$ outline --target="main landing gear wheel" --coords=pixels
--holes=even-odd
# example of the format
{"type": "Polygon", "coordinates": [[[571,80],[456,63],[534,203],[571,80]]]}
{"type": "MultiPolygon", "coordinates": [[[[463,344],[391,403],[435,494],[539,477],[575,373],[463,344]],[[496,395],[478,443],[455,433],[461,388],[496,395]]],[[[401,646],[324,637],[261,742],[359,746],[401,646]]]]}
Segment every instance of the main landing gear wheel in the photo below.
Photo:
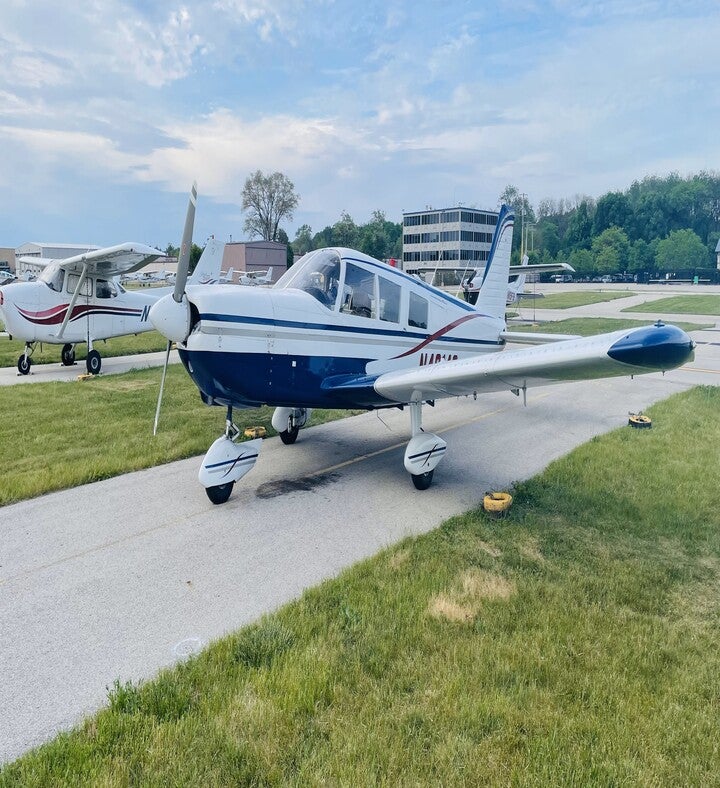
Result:
{"type": "Polygon", "coordinates": [[[25,375],[29,374],[31,365],[31,360],[29,356],[21,355],[18,360],[17,367],[20,374],[25,375]]]}
{"type": "Polygon", "coordinates": [[[411,474],[412,481],[416,489],[421,490],[425,490],[429,488],[431,484],[433,476],[434,470],[421,474],[411,474]]]}
{"type": "Polygon", "coordinates": [[[213,504],[218,505],[227,502],[230,496],[234,486],[234,482],[230,482],[225,484],[206,488],[206,493],[209,499],[213,504]]]}
{"type": "Polygon", "coordinates": [[[294,444],[298,436],[300,427],[293,427],[293,428],[280,432],[279,434],[282,441],[285,445],[289,445],[294,444]]]}
{"type": "Polygon", "coordinates": [[[75,350],[73,345],[68,343],[63,346],[61,353],[61,359],[62,365],[67,366],[72,366],[75,362],[75,350]]]}
{"type": "Polygon", "coordinates": [[[86,364],[87,372],[90,374],[95,375],[99,374],[101,367],[101,357],[98,351],[92,350],[87,354],[86,364]]]}

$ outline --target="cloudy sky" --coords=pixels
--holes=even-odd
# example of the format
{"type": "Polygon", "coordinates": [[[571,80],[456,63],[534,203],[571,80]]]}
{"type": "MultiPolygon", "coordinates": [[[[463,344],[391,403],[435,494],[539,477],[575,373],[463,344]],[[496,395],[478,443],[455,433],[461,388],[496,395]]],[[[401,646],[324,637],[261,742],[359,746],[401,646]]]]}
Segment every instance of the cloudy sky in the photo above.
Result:
{"type": "Polygon", "coordinates": [[[0,247],[40,241],[109,245],[131,239],[162,247],[179,241],[190,183],[197,178],[200,194],[194,239],[244,240],[241,189],[250,171],[283,171],[294,183],[301,200],[293,221],[284,226],[291,239],[303,222],[317,232],[347,211],[361,224],[378,208],[398,222],[403,211],[462,204],[493,209],[505,185],[513,183],[535,204],[540,200],[623,189],[645,175],[720,169],[720,8],[716,0],[579,0],[482,2],[382,0],[202,0],[184,5],[173,0],[87,0],[72,11],[53,0],[4,0],[0,6],[0,247]]]}

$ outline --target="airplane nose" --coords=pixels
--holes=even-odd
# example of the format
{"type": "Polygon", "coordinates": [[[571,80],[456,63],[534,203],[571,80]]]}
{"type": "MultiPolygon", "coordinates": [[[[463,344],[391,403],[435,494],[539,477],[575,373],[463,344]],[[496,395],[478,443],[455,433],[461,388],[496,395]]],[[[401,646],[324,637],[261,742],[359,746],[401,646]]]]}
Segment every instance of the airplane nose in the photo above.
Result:
{"type": "Polygon", "coordinates": [[[687,333],[678,327],[658,321],[655,325],[634,330],[613,344],[608,351],[608,355],[615,360],[630,365],[661,370],[673,369],[693,359],[695,343],[687,333]]]}
{"type": "Polygon", "coordinates": [[[149,319],[153,326],[164,336],[171,341],[182,342],[186,339],[190,331],[190,309],[187,296],[183,293],[181,302],[175,301],[173,295],[167,295],[158,300],[151,308],[149,314],[149,319]]]}

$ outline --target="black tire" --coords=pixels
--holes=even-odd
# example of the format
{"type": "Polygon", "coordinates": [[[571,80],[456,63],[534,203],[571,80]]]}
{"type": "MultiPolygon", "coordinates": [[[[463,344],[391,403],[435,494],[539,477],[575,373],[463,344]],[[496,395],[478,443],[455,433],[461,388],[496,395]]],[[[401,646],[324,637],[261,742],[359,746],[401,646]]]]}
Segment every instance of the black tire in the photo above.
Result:
{"type": "Polygon", "coordinates": [[[30,357],[25,357],[25,355],[21,355],[18,360],[17,367],[20,374],[25,375],[29,374],[31,365],[31,361],[30,357]]]}
{"type": "Polygon", "coordinates": [[[416,489],[421,490],[425,490],[429,488],[431,484],[434,472],[432,469],[431,471],[421,474],[416,475],[412,473],[411,477],[414,485],[416,489]]]}
{"type": "Polygon", "coordinates": [[[299,432],[299,427],[295,427],[285,431],[280,432],[279,434],[282,441],[285,445],[289,445],[294,444],[297,439],[299,432]]]}
{"type": "Polygon", "coordinates": [[[93,350],[88,353],[86,361],[86,366],[88,374],[96,375],[100,373],[102,363],[100,354],[95,350],[93,350]]]}
{"type": "Polygon", "coordinates": [[[68,343],[63,346],[61,353],[61,359],[62,365],[67,366],[72,366],[75,362],[75,353],[74,346],[68,343]]]}
{"type": "Polygon", "coordinates": [[[209,499],[213,504],[217,505],[225,503],[229,498],[234,486],[234,482],[230,482],[225,484],[206,488],[206,493],[209,499]]]}

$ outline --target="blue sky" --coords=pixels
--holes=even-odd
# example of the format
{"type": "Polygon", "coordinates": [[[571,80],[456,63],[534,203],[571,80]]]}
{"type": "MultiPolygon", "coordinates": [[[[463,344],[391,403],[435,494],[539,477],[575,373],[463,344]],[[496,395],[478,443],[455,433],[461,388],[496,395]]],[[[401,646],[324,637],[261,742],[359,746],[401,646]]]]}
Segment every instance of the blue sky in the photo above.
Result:
{"type": "Polygon", "coordinates": [[[493,209],[503,188],[511,182],[536,205],[541,199],[599,195],[647,175],[720,169],[720,7],[715,0],[609,2],[508,0],[504,3],[384,1],[201,0],[192,3],[91,0],[68,10],[53,0],[5,0],[0,6],[0,247],[38,241],[108,245],[131,239],[162,247],[179,241],[190,183],[197,178],[200,193],[194,239],[244,240],[241,192],[246,176],[255,170],[284,172],[294,183],[301,200],[293,220],[284,224],[291,239],[304,222],[317,232],[347,211],[360,224],[377,209],[399,222],[403,211],[459,204],[493,209]]]}

